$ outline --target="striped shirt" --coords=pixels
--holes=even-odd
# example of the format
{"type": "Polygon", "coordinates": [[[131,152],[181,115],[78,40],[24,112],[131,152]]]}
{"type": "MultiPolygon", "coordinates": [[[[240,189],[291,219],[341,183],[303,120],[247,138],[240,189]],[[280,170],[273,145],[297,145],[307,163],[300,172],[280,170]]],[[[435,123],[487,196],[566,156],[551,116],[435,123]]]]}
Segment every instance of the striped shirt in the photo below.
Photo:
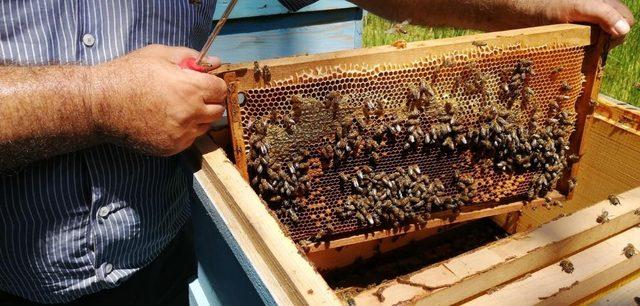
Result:
{"type": "MultiPolygon", "coordinates": [[[[36,162],[8,175],[0,175],[0,290],[40,303],[68,302],[81,296],[114,287],[154,259],[172,239],[189,217],[190,174],[181,167],[177,157],[161,158],[142,155],[122,147],[106,144],[36,162]]],[[[151,43],[200,48],[211,28],[215,0],[190,1],[181,0],[0,0],[0,65],[18,64],[23,65],[72,64],[95,65],[118,57],[151,43]]],[[[297,9],[314,1],[296,0],[281,0],[290,9],[297,9]]]]}

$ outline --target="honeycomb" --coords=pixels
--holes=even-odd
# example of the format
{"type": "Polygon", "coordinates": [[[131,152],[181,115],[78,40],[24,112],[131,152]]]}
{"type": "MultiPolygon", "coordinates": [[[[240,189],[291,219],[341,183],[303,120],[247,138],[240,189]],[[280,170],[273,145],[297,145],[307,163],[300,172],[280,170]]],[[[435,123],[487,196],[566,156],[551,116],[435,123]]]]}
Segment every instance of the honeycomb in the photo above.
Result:
{"type": "MultiPolygon", "coordinates": [[[[524,169],[501,163],[493,156],[502,152],[488,152],[469,144],[473,130],[479,131],[489,112],[502,112],[514,127],[532,126],[555,134],[550,126],[561,112],[566,123],[555,144],[564,155],[575,120],[574,104],[581,93],[584,80],[581,70],[586,48],[566,45],[532,47],[513,45],[504,47],[477,46],[476,50],[464,53],[454,52],[400,65],[321,67],[316,71],[294,76],[242,92],[245,100],[240,107],[243,137],[252,185],[285,227],[294,241],[314,241],[337,238],[383,228],[390,228],[427,219],[431,212],[444,211],[458,212],[460,206],[472,206],[487,203],[498,203],[542,197],[553,186],[531,194],[547,172],[549,165],[524,169]],[[416,208],[410,211],[412,217],[398,221],[387,208],[385,213],[370,205],[350,213],[344,208],[360,198],[371,197],[372,190],[355,192],[353,180],[362,175],[363,170],[377,174],[392,175],[401,185],[404,178],[397,172],[417,171],[428,180],[442,185],[442,189],[433,193],[448,200],[449,205],[416,208]],[[413,145],[410,141],[411,130],[419,129],[429,135],[442,121],[443,116],[449,129],[454,128],[431,145],[413,145]],[[271,174],[284,170],[293,179],[277,192],[269,185],[267,170],[258,165],[261,151],[265,154],[264,168],[275,167],[271,174]],[[336,158],[339,139],[348,133],[344,128],[362,139],[345,157],[336,158]],[[364,149],[362,143],[375,138],[378,132],[398,124],[399,130],[393,137],[386,131],[378,149],[364,149]],[[389,219],[394,222],[372,222],[370,214],[389,219]],[[469,178],[469,186],[460,186],[461,175],[469,178]],[[511,86],[511,81],[521,77],[521,83],[511,86]],[[453,144],[444,144],[449,135],[453,144]],[[264,186],[260,186],[261,178],[267,178],[264,186]],[[286,197],[287,205],[281,205],[286,197]]],[[[380,182],[357,187],[376,189],[380,182]]],[[[504,121],[494,114],[493,121],[504,121]]],[[[388,197],[398,197],[394,190],[388,197]]]]}

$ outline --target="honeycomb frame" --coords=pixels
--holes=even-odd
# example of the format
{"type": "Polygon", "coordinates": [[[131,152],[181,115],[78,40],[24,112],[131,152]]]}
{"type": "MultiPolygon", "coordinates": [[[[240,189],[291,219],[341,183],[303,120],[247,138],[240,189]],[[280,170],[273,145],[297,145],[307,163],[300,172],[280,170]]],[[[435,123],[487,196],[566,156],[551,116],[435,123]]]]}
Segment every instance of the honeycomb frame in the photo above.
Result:
{"type": "MultiPolygon", "coordinates": [[[[283,107],[293,92],[304,93],[305,86],[325,87],[314,98],[320,100],[330,92],[329,88],[344,90],[335,81],[342,78],[347,85],[355,83],[354,90],[361,90],[361,96],[355,96],[347,110],[352,112],[364,103],[363,97],[372,86],[362,79],[371,77],[384,86],[404,70],[414,71],[414,76],[406,77],[405,83],[417,82],[419,78],[427,78],[446,61],[452,58],[454,65],[443,69],[450,69],[452,75],[461,75],[468,69],[467,62],[477,62],[483,71],[505,70],[491,66],[491,60],[501,57],[516,57],[520,53],[534,53],[536,57],[533,62],[564,54],[562,62],[570,63],[570,68],[559,73],[558,79],[570,80],[571,90],[565,94],[571,98],[563,102],[562,108],[571,108],[575,105],[584,105],[583,96],[590,91],[582,85],[596,71],[582,71],[591,52],[590,28],[585,26],[566,25],[526,29],[526,35],[520,30],[433,41],[410,43],[406,49],[383,47],[309,56],[262,61],[258,64],[269,66],[269,80],[255,78],[252,63],[224,67],[225,77],[231,88],[228,105],[235,162],[245,179],[249,179],[247,164],[248,141],[249,135],[247,129],[249,117],[265,117],[268,113],[250,112],[250,104],[258,100],[257,95],[261,94],[268,100],[265,107],[278,108],[283,113],[291,111],[291,105],[283,107]],[[275,93],[277,88],[284,88],[287,94],[275,93]]],[[[322,224],[322,219],[335,213],[323,197],[322,192],[317,192],[313,195],[317,197],[315,219],[310,214],[305,221],[310,230],[302,233],[285,220],[279,220],[295,241],[312,235],[322,224]],[[310,223],[316,223],[315,229],[310,223]]],[[[530,180],[529,174],[516,178],[521,190],[500,194],[492,205],[505,205],[522,195],[523,182],[530,180]]],[[[352,224],[346,230],[343,226],[330,240],[337,239],[372,231],[352,224]]],[[[399,102],[406,93],[406,88],[397,87],[385,89],[393,94],[378,98],[399,102]]],[[[419,156],[407,162],[400,162],[400,156],[382,168],[389,170],[397,165],[406,166],[420,163],[419,156]]],[[[474,201],[478,208],[486,208],[495,195],[480,194],[484,196],[474,201]]],[[[330,192],[337,179],[337,170],[324,188],[324,192],[330,192]]],[[[550,74],[554,66],[535,67],[538,74],[550,74]]],[[[446,83],[438,83],[437,90],[451,86],[455,79],[448,79],[446,83]]],[[[572,140],[571,152],[579,152],[580,141],[572,140]]],[[[583,121],[587,114],[576,107],[578,122],[583,121]]],[[[489,188],[494,182],[483,180],[481,188],[489,188]]],[[[584,130],[580,130],[572,136],[580,140],[584,130]]],[[[544,93],[544,101],[558,93],[544,93]]],[[[541,85],[534,82],[531,87],[537,91],[541,85]]],[[[433,119],[433,114],[426,114],[423,119],[428,120],[433,119]]],[[[390,116],[403,116],[402,111],[397,111],[390,116]]],[[[332,132],[325,127],[321,134],[326,135],[332,132]]],[[[433,173],[428,165],[423,164],[427,172],[433,173]]],[[[361,165],[366,164],[361,160],[351,165],[361,165]]],[[[311,172],[325,170],[312,167],[311,172]]],[[[461,155],[448,158],[467,158],[461,155]]],[[[388,109],[402,109],[397,105],[388,109]]],[[[465,207],[465,211],[475,208],[465,207]]]]}

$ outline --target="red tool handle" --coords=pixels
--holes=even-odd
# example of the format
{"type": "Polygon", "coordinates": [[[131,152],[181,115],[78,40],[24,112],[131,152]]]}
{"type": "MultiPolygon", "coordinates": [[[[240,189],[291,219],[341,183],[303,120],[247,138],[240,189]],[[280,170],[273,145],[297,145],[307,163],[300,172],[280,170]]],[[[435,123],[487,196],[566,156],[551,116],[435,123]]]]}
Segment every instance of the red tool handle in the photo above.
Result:
{"type": "Polygon", "coordinates": [[[179,66],[182,68],[184,68],[199,72],[201,72],[205,73],[211,70],[211,67],[203,66],[200,65],[196,63],[196,58],[191,57],[193,58],[187,58],[182,61],[179,66]]]}

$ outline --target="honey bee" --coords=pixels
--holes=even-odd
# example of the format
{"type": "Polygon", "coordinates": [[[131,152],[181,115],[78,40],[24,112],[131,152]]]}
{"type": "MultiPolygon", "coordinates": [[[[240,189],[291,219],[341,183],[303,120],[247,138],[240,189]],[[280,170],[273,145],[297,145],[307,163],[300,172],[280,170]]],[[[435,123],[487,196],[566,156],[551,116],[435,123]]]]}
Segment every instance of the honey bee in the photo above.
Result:
{"type": "Polygon", "coordinates": [[[445,57],[441,65],[441,68],[446,68],[451,67],[455,65],[455,62],[449,57],[445,57]]]}
{"type": "Polygon", "coordinates": [[[260,79],[262,74],[262,72],[260,68],[259,63],[256,61],[254,61],[254,77],[256,81],[260,79]]]}
{"type": "Polygon", "coordinates": [[[482,47],[487,46],[487,43],[484,41],[473,41],[472,44],[473,45],[477,47],[482,47]]]}
{"type": "Polygon", "coordinates": [[[559,265],[562,269],[563,272],[570,274],[574,271],[574,266],[572,262],[566,259],[565,259],[561,261],[559,265]]]}
{"type": "Polygon", "coordinates": [[[339,110],[339,107],[342,101],[343,101],[343,97],[339,92],[335,91],[331,91],[327,96],[325,102],[325,106],[327,109],[331,109],[333,113],[333,119],[335,119],[339,110]]]}
{"type": "Polygon", "coordinates": [[[408,87],[408,89],[412,99],[415,100],[420,100],[421,96],[421,94],[420,90],[417,86],[413,84],[409,84],[408,87]]]}
{"type": "Polygon", "coordinates": [[[403,49],[407,47],[407,42],[405,40],[399,39],[401,40],[397,40],[390,45],[392,46],[399,49],[403,49]]]}
{"type": "Polygon", "coordinates": [[[384,115],[384,107],[383,103],[386,101],[384,100],[376,102],[376,107],[377,105],[375,112],[376,116],[381,117],[384,115]]]}
{"type": "Polygon", "coordinates": [[[621,205],[621,203],[619,199],[616,195],[612,194],[611,193],[608,197],[608,199],[611,205],[618,206],[616,205],[621,205]]]}
{"type": "Polygon", "coordinates": [[[606,223],[606,222],[610,221],[609,216],[609,212],[603,209],[601,214],[597,216],[596,221],[597,223],[602,224],[606,223]]]}
{"type": "Polygon", "coordinates": [[[334,158],[334,149],[330,144],[326,144],[321,151],[321,156],[324,160],[328,161],[334,158]]]}
{"type": "Polygon", "coordinates": [[[293,119],[287,114],[285,114],[282,119],[282,121],[286,131],[290,133],[292,133],[296,131],[296,121],[293,119]]]}
{"type": "Polygon", "coordinates": [[[298,216],[293,209],[289,209],[288,212],[290,218],[293,223],[295,224],[299,223],[299,218],[298,216]]]}
{"type": "Polygon", "coordinates": [[[561,90],[564,92],[567,92],[571,90],[572,88],[572,87],[568,82],[564,81],[563,81],[561,86],[561,90]]]}
{"type": "Polygon", "coordinates": [[[441,181],[441,180],[437,178],[433,181],[435,188],[436,186],[436,189],[441,191],[445,190],[445,186],[444,185],[441,181]]]}
{"type": "Polygon", "coordinates": [[[435,92],[429,83],[424,80],[425,79],[420,79],[420,88],[421,92],[425,93],[429,95],[429,97],[433,97],[435,96],[435,92]]]}
{"type": "Polygon", "coordinates": [[[450,137],[448,137],[443,141],[442,146],[447,148],[453,151],[454,149],[455,151],[455,144],[452,138],[450,137]]]}
{"type": "Polygon", "coordinates": [[[552,203],[553,206],[562,207],[563,207],[562,201],[561,203],[559,200],[553,200],[552,203]]]}
{"type": "Polygon", "coordinates": [[[384,32],[387,34],[407,34],[408,32],[405,28],[410,22],[410,20],[406,20],[400,23],[395,23],[386,31],[384,32]]]}
{"type": "Polygon", "coordinates": [[[324,229],[320,229],[316,234],[314,237],[314,240],[318,241],[322,239],[322,238],[326,236],[326,233],[324,229]]]}
{"type": "Polygon", "coordinates": [[[623,249],[623,253],[627,259],[628,259],[638,254],[638,251],[633,244],[629,243],[623,249]]]}
{"type": "Polygon", "coordinates": [[[328,233],[332,233],[335,232],[335,228],[331,223],[327,223],[325,227],[328,233]]]}
{"type": "Polygon", "coordinates": [[[459,145],[467,145],[468,143],[467,139],[466,138],[463,134],[458,134],[456,138],[456,143],[459,145]]]}
{"type": "Polygon", "coordinates": [[[360,136],[359,133],[360,132],[366,127],[365,123],[362,118],[356,118],[355,122],[356,126],[359,129],[357,130],[358,134],[355,136],[360,136]]]}
{"type": "Polygon", "coordinates": [[[354,299],[350,297],[347,300],[347,305],[350,306],[356,306],[356,303],[354,299]]]}
{"type": "Polygon", "coordinates": [[[425,133],[424,138],[424,142],[425,146],[430,144],[433,143],[432,140],[430,133],[425,133]]]}
{"type": "Polygon", "coordinates": [[[302,239],[298,241],[298,243],[300,246],[302,248],[306,250],[310,249],[309,248],[312,244],[312,242],[306,239],[302,239]]]}
{"type": "Polygon", "coordinates": [[[365,219],[366,219],[368,224],[370,225],[374,225],[374,219],[372,215],[373,214],[368,213],[365,215],[365,219]]]}
{"type": "Polygon", "coordinates": [[[574,163],[578,161],[579,161],[580,158],[581,157],[575,154],[573,154],[571,155],[566,159],[571,163],[574,163]]]}
{"type": "Polygon", "coordinates": [[[568,182],[568,191],[570,192],[574,190],[577,185],[577,178],[573,177],[575,178],[571,178],[568,182]]]}
{"type": "Polygon", "coordinates": [[[527,200],[531,201],[532,200],[536,198],[536,194],[535,187],[534,189],[533,187],[529,189],[527,193],[527,200]]]}
{"type": "Polygon", "coordinates": [[[293,114],[295,119],[298,120],[299,120],[302,114],[302,99],[300,96],[296,95],[295,95],[290,98],[293,114]]]}
{"type": "Polygon", "coordinates": [[[563,66],[556,66],[558,67],[554,67],[551,71],[552,74],[557,74],[561,72],[564,68],[563,66]]]}
{"type": "Polygon", "coordinates": [[[345,184],[349,182],[349,177],[344,173],[342,172],[338,174],[339,177],[342,184],[345,184]]]}
{"type": "Polygon", "coordinates": [[[372,152],[370,156],[370,161],[373,166],[375,166],[379,164],[381,156],[380,155],[378,152],[372,152]]]}
{"type": "Polygon", "coordinates": [[[351,183],[353,187],[357,189],[358,188],[360,188],[359,181],[358,183],[357,177],[356,179],[355,177],[351,179],[351,183]]]}
{"type": "Polygon", "coordinates": [[[534,97],[535,93],[533,89],[527,86],[525,88],[524,86],[525,93],[525,97],[528,101],[532,99],[534,97]]]}
{"type": "Polygon", "coordinates": [[[262,69],[262,75],[263,79],[267,82],[269,82],[271,78],[271,73],[270,68],[266,65],[264,65],[262,69]]]}
{"type": "Polygon", "coordinates": [[[504,82],[500,84],[500,89],[506,94],[508,94],[510,91],[509,84],[505,82],[504,82]]]}

